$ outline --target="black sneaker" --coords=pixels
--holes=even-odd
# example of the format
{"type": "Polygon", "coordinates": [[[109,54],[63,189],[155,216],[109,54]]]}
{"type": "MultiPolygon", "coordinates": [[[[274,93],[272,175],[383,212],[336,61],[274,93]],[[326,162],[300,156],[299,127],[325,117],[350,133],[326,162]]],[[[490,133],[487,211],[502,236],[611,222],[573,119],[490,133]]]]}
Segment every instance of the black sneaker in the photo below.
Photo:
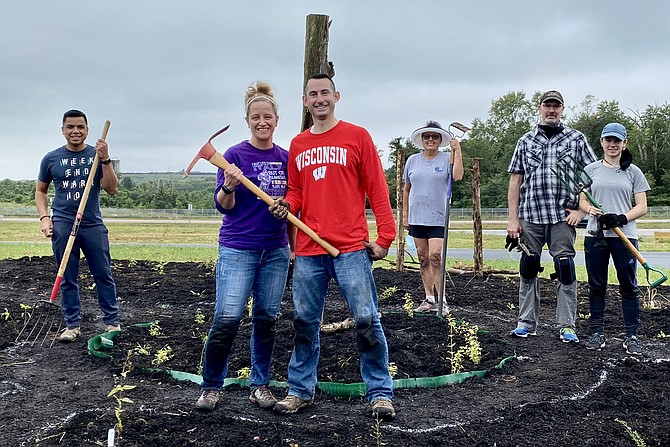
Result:
{"type": "Polygon", "coordinates": [[[597,332],[592,334],[590,338],[586,342],[586,348],[590,350],[599,350],[605,347],[606,342],[603,334],[597,332]]]}
{"type": "Polygon", "coordinates": [[[625,338],[622,346],[626,349],[626,353],[632,355],[639,355],[643,354],[644,350],[640,343],[638,339],[634,334],[625,338]]]}

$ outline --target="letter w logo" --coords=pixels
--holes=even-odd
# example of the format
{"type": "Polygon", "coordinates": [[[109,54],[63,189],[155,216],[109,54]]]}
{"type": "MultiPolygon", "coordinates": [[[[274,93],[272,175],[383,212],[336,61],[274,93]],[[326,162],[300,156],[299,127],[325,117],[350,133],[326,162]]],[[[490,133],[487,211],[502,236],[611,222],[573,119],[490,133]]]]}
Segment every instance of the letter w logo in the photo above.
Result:
{"type": "Polygon", "coordinates": [[[326,166],[322,166],[318,167],[313,170],[313,174],[315,181],[325,178],[326,170],[326,166]]]}

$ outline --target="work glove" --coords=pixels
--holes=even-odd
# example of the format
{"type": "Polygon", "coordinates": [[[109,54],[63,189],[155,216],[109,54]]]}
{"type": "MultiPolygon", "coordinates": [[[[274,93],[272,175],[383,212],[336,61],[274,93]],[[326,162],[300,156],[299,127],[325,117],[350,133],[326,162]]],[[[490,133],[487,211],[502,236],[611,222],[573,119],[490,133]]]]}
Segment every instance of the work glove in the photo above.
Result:
{"type": "Polygon", "coordinates": [[[290,207],[289,203],[281,199],[275,199],[274,203],[268,208],[270,212],[275,218],[280,219],[286,219],[290,211],[290,207]]]}
{"type": "Polygon", "coordinates": [[[624,214],[606,213],[598,217],[598,222],[602,225],[603,229],[609,229],[626,225],[628,221],[627,217],[624,214]]]}
{"type": "Polygon", "coordinates": [[[518,252],[519,240],[519,238],[513,238],[508,234],[506,237],[506,241],[505,248],[510,252],[514,249],[516,248],[518,252]]]}

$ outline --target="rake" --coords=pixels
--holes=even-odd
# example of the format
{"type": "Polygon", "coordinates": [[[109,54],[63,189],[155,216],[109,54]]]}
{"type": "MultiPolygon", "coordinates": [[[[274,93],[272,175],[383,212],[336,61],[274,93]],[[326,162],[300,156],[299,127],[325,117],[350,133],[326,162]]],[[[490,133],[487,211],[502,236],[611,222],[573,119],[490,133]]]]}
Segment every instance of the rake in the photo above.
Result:
{"type": "MultiPolygon", "coordinates": [[[[40,300],[33,307],[16,339],[15,343],[32,346],[39,342],[40,347],[44,345],[54,327],[57,327],[49,347],[53,346],[57,335],[63,325],[62,309],[55,303],[63,277],[79,228],[90,192],[98,167],[99,157],[96,153],[83,191],[75,218],[51,293],[49,300],[40,300]]],[[[103,129],[101,139],[105,140],[111,123],[106,119],[103,129]]]]}
{"type": "MultiPolygon", "coordinates": [[[[569,155],[563,159],[563,164],[559,161],[556,166],[556,170],[551,169],[552,172],[567,189],[572,193],[576,195],[583,193],[589,202],[603,213],[606,213],[601,206],[590,193],[589,189],[592,184],[593,180],[584,169],[584,166],[573,157],[569,155]]],[[[624,234],[619,227],[611,228],[623,242],[631,253],[645,270],[647,282],[650,288],[654,289],[663,283],[668,279],[666,274],[658,269],[651,267],[645,259],[637,249],[624,234]],[[652,272],[661,276],[653,282],[650,277],[652,272]]]]}
{"type": "MultiPolygon", "coordinates": [[[[448,235],[450,216],[452,189],[452,182],[454,158],[452,153],[450,156],[450,162],[447,187],[447,197],[445,215],[445,221],[443,237],[443,241],[441,261],[441,269],[440,290],[438,296],[438,310],[437,315],[441,317],[445,314],[443,306],[445,302],[446,276],[446,262],[448,242],[448,235]]],[[[471,130],[470,128],[458,122],[452,122],[448,127],[447,132],[453,136],[452,128],[459,130],[461,133],[458,137],[459,139],[465,136],[465,134],[471,130]]]]}

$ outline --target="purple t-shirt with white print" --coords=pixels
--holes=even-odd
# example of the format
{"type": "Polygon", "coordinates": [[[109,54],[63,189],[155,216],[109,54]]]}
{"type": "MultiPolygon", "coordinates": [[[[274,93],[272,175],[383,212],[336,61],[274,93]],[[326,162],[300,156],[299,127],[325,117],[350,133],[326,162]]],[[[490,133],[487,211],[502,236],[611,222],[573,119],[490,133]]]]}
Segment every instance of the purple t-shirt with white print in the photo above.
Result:
{"type": "MultiPolygon", "coordinates": [[[[229,210],[224,210],[216,200],[216,196],[224,182],[225,178],[223,170],[219,168],[214,196],[215,207],[223,214],[219,237],[219,244],[229,248],[240,249],[269,250],[287,246],[288,242],[285,219],[275,219],[268,210],[268,205],[260,199],[241,183],[235,187],[235,206],[229,210]]],[[[288,152],[275,144],[271,149],[258,149],[245,140],[229,148],[223,155],[228,162],[237,166],[248,179],[273,198],[283,198],[287,190],[287,174],[288,152]]]]}

